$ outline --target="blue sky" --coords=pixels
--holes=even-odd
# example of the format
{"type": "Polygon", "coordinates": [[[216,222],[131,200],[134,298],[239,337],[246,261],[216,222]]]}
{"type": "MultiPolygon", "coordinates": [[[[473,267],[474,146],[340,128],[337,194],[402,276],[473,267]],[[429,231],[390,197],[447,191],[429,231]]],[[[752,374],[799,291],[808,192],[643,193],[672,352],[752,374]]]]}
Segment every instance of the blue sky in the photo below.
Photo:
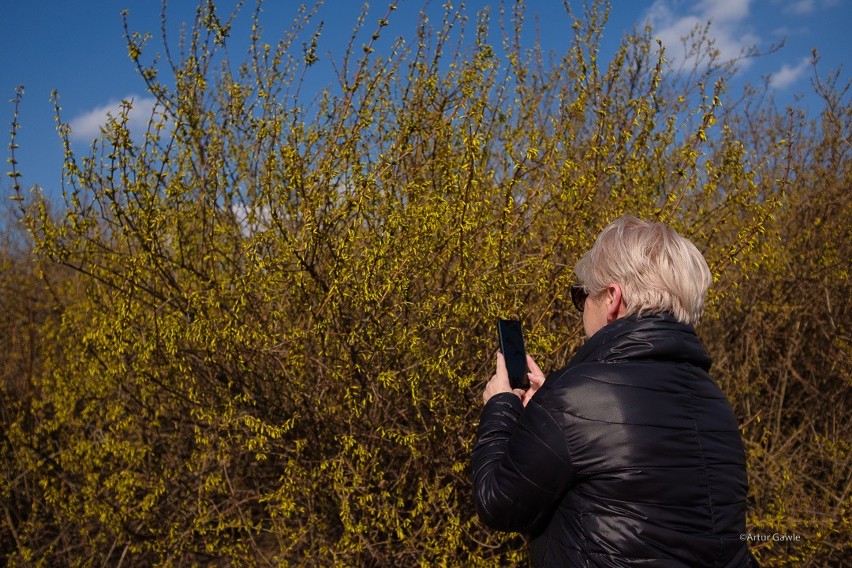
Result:
{"type": "MultiPolygon", "coordinates": [[[[120,14],[127,7],[132,30],[153,33],[152,49],[160,50],[160,0],[0,0],[0,87],[4,104],[0,109],[4,124],[10,123],[13,108],[10,102],[18,85],[24,85],[25,97],[20,112],[17,157],[24,187],[39,185],[48,193],[58,193],[63,150],[57,136],[49,97],[52,89],[59,91],[64,120],[72,125],[72,138],[75,148],[84,152],[107,115],[122,99],[133,98],[140,122],[149,116],[152,102],[127,55],[120,14]]],[[[779,104],[795,101],[818,112],[820,102],[812,95],[810,61],[812,50],[819,50],[821,74],[842,66],[852,51],[852,0],[613,0],[610,20],[605,29],[604,45],[615,46],[625,32],[650,20],[658,37],[668,46],[669,60],[678,58],[678,38],[699,22],[712,21],[711,32],[723,56],[735,57],[742,48],[754,45],[763,50],[785,38],[783,50],[743,64],[737,80],[757,83],[771,74],[771,87],[779,104]]],[[[316,17],[325,23],[317,51],[325,64],[332,59],[339,61],[363,2],[355,0],[326,0],[316,17]]],[[[559,0],[527,0],[528,26],[539,29],[544,44],[562,53],[570,37],[570,23],[559,0]]],[[[272,44],[289,25],[299,2],[292,0],[266,0],[262,20],[265,38],[272,44]]],[[[399,9],[393,14],[385,36],[412,38],[422,0],[399,0],[399,9]]],[[[195,0],[170,0],[167,11],[173,48],[177,52],[177,30],[181,21],[192,21],[195,0]]],[[[384,0],[373,0],[367,21],[373,22],[385,14],[384,0]]],[[[333,77],[324,75],[320,64],[311,79],[318,87],[333,83],[333,77]]],[[[487,4],[499,7],[499,1],[467,0],[471,12],[487,4]]],[[[232,56],[240,62],[246,46],[236,37],[232,56]]],[[[8,129],[3,130],[4,175],[8,169],[8,129]]],[[[444,0],[431,0],[430,13],[439,14],[444,0]]],[[[250,0],[241,17],[247,23],[255,2],[250,0]]],[[[2,193],[8,195],[11,179],[3,175],[2,193]]],[[[582,10],[582,1],[570,0],[577,11],[582,10]]],[[[233,4],[233,0],[216,2],[224,8],[233,4]]],[[[840,73],[848,81],[848,65],[840,73]]]]}

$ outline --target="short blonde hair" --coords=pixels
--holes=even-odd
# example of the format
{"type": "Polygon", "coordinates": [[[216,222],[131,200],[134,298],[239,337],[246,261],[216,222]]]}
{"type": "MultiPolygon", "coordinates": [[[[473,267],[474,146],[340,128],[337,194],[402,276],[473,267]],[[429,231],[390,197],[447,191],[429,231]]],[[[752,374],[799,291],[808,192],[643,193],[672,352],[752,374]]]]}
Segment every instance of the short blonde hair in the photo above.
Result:
{"type": "Polygon", "coordinates": [[[621,286],[627,314],[671,312],[678,321],[694,325],[698,323],[703,312],[706,293],[712,282],[712,276],[704,257],[694,244],[663,223],[648,223],[631,216],[625,216],[611,223],[601,232],[593,246],[578,262],[574,271],[579,284],[592,296],[603,291],[613,282],[621,286]]]}

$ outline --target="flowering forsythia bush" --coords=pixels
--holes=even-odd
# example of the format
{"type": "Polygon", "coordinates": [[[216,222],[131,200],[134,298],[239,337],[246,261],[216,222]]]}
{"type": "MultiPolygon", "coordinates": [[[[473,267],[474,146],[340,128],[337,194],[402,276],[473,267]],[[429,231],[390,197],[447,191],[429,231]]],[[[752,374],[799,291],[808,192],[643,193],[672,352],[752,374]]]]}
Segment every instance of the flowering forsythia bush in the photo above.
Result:
{"type": "Polygon", "coordinates": [[[607,222],[626,213],[667,222],[699,245],[716,278],[700,333],[715,359],[715,373],[742,422],[751,482],[747,538],[756,555],[768,566],[825,566],[845,559],[851,540],[849,409],[850,104],[838,75],[816,83],[827,105],[815,124],[795,108],[782,112],[752,96],[735,108],[725,106],[725,84],[734,68],[718,63],[707,40],[694,44],[711,62],[688,76],[671,71],[649,29],[626,36],[606,66],[596,56],[608,8],[599,3],[565,19],[574,42],[552,58],[522,43],[523,5],[501,14],[448,7],[436,27],[426,19],[380,56],[373,43],[393,32],[394,7],[361,20],[345,57],[336,83],[314,99],[300,99],[301,79],[317,61],[318,27],[304,11],[278,44],[263,43],[258,14],[252,17],[247,60],[229,61],[230,22],[204,1],[178,60],[153,63],[147,37],[127,32],[129,55],[158,104],[144,137],[133,137],[125,112],[113,117],[86,157],[72,152],[56,98],[59,133],[67,145],[62,204],[27,195],[17,183],[13,120],[10,194],[31,241],[28,249],[8,226],[0,289],[7,349],[3,357],[0,550],[10,566],[139,565],[487,566],[525,561],[523,537],[490,532],[475,519],[468,465],[484,381],[493,373],[496,317],[523,317],[529,349],[545,369],[563,365],[582,341],[579,316],[569,308],[573,265],[607,222]]]}

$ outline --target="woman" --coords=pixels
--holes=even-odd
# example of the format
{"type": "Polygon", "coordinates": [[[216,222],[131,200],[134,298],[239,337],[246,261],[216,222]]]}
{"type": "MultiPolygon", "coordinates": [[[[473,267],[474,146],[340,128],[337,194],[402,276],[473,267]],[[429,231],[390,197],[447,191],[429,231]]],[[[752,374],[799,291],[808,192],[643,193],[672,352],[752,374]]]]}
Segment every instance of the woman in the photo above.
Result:
{"type": "Polygon", "coordinates": [[[554,372],[546,379],[532,358],[528,357],[531,389],[511,391],[502,355],[497,357],[497,371],[484,390],[485,403],[472,456],[475,500],[480,518],[494,529],[527,533],[535,566],[697,566],[751,567],[753,560],[741,536],[745,533],[747,482],[745,460],[737,422],[729,403],[708,373],[711,361],[693,330],[703,310],[705,296],[712,279],[705,260],[694,245],[667,226],[626,217],[609,224],[574,268],[578,283],[572,290],[573,301],[582,314],[587,340],[565,368],[554,372]]]}

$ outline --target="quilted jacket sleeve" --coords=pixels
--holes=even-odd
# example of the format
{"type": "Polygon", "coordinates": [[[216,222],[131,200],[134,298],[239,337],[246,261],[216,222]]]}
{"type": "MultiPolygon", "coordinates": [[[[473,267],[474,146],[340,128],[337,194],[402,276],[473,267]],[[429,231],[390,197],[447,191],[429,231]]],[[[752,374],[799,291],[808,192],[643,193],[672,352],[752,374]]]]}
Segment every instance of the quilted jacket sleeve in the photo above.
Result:
{"type": "Polygon", "coordinates": [[[484,407],[472,455],[474,498],[480,519],[487,525],[494,529],[527,533],[534,532],[549,520],[561,497],[573,482],[574,473],[567,445],[562,430],[549,411],[532,399],[525,409],[516,394],[502,393],[492,397],[484,407]]]}

